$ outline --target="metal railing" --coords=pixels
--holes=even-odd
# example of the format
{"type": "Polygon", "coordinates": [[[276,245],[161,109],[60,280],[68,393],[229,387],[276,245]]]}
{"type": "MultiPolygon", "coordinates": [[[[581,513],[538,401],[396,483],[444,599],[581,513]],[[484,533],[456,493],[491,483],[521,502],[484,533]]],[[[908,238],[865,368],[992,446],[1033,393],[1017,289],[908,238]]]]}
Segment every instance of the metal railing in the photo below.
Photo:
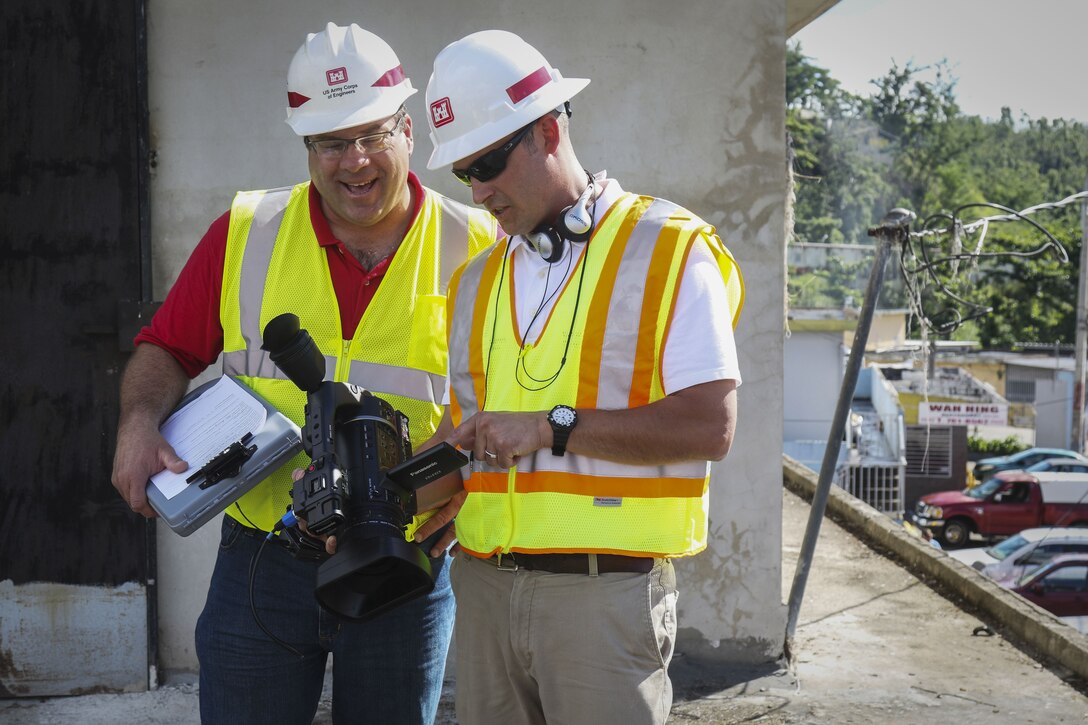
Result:
{"type": "Polygon", "coordinates": [[[880,512],[894,518],[902,514],[904,505],[905,464],[889,464],[847,465],[839,468],[836,472],[834,479],[836,485],[880,512]]]}

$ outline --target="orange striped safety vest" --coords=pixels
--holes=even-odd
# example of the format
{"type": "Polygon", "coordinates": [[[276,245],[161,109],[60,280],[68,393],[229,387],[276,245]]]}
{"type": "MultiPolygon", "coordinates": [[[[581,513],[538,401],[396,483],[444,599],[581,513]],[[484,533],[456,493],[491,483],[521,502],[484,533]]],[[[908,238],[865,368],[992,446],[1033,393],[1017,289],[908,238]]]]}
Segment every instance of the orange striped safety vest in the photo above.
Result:
{"type": "MultiPolygon", "coordinates": [[[[509,240],[505,238],[455,272],[450,289],[450,345],[451,415],[456,425],[479,411],[546,411],[558,403],[580,408],[619,409],[646,405],[664,397],[661,362],[681,277],[692,246],[702,239],[717,260],[730,297],[730,316],[734,327],[743,303],[744,286],[738,266],[711,226],[672,202],[625,193],[603,215],[534,345],[523,345],[514,317],[513,260],[508,257],[509,240]]],[[[692,461],[662,465],[626,465],[569,453],[559,458],[546,448],[521,458],[510,471],[488,466],[472,471],[465,483],[468,496],[456,519],[458,541],[470,554],[584,552],[663,557],[689,556],[704,549],[707,541],[709,461],[692,461]]]]}

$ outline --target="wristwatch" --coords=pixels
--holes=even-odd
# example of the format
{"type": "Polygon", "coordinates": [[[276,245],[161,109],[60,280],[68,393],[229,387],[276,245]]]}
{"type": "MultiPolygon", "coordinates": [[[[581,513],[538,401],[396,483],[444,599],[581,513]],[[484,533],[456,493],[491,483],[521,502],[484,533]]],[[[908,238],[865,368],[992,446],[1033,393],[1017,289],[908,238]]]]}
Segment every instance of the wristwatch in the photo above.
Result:
{"type": "Polygon", "coordinates": [[[555,405],[548,414],[547,419],[553,431],[552,453],[556,456],[563,456],[566,451],[566,445],[570,434],[578,422],[578,416],[574,409],[565,405],[555,405]]]}

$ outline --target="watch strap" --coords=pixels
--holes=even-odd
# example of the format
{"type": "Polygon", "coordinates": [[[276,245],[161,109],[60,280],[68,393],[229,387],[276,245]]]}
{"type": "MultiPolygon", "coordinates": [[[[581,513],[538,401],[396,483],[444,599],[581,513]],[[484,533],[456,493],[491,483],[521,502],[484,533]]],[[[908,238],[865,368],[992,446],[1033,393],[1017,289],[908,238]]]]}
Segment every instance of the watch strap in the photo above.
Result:
{"type": "Polygon", "coordinates": [[[552,425],[553,433],[552,454],[556,456],[564,456],[566,451],[566,445],[570,435],[571,429],[559,427],[552,425]]]}

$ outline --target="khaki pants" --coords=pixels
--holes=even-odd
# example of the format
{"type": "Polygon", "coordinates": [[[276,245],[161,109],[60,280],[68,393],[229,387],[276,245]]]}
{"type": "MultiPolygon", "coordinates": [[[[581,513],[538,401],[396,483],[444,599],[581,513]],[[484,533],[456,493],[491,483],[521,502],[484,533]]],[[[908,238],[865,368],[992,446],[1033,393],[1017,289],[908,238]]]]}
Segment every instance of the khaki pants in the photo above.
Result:
{"type": "Polygon", "coordinates": [[[455,624],[456,660],[456,711],[460,725],[655,725],[666,722],[672,701],[672,689],[667,670],[675,642],[677,589],[673,564],[660,559],[649,573],[611,573],[595,576],[498,569],[494,562],[460,553],[452,564],[451,579],[457,603],[455,624]]]}

